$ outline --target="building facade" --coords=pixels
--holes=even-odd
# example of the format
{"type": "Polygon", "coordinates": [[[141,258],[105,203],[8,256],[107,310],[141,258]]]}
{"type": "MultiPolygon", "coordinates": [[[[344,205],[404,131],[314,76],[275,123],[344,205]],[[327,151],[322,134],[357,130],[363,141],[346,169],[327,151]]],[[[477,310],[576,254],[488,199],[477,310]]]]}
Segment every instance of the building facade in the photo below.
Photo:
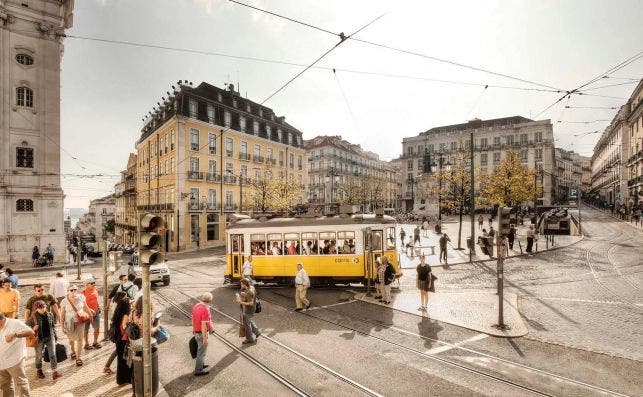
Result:
{"type": "Polygon", "coordinates": [[[82,232],[94,235],[97,240],[102,238],[104,236],[109,239],[113,237],[111,232],[104,232],[108,222],[115,221],[116,205],[116,199],[114,194],[111,194],[104,197],[96,199],[90,201],[89,210],[78,222],[77,227],[82,232]]]}
{"type": "Polygon", "coordinates": [[[592,188],[589,199],[609,207],[627,203],[628,191],[628,175],[627,162],[629,150],[630,132],[627,122],[629,108],[627,104],[621,107],[595,145],[592,157],[592,188]]]}
{"type": "MultiPolygon", "coordinates": [[[[550,120],[535,121],[519,116],[485,120],[475,119],[466,123],[432,128],[413,137],[404,138],[402,142],[403,150],[401,158],[405,161],[403,180],[404,191],[401,193],[405,200],[404,204],[407,211],[418,211],[424,199],[426,213],[438,212],[433,202],[437,201],[436,191],[439,190],[436,175],[440,168],[444,170],[453,163],[457,155],[470,153],[470,137],[473,132],[474,148],[474,167],[478,173],[492,174],[497,164],[511,151],[519,152],[523,164],[529,168],[538,170],[543,189],[543,198],[551,201],[554,193],[554,156],[553,129],[550,120]],[[430,172],[426,172],[425,163],[427,156],[431,165],[430,172]]],[[[475,177],[475,192],[477,197],[480,189],[480,178],[475,177]]]]}
{"type": "Polygon", "coordinates": [[[587,165],[591,162],[590,158],[581,155],[573,151],[568,151],[561,148],[555,148],[555,157],[556,165],[555,172],[556,176],[555,181],[556,189],[556,193],[555,197],[557,201],[562,203],[568,201],[572,190],[576,190],[578,195],[578,190],[583,190],[583,168],[587,169],[587,165]]]}
{"type": "Polygon", "coordinates": [[[628,102],[629,112],[627,119],[627,126],[630,135],[629,144],[629,149],[627,154],[628,182],[627,182],[629,193],[628,204],[637,205],[643,201],[643,80],[641,80],[633,92],[628,102]]]}
{"type": "Polygon", "coordinates": [[[72,26],[73,0],[50,1],[44,0],[16,1],[3,0],[0,4],[0,75],[1,80],[0,155],[0,262],[31,262],[31,253],[34,246],[44,247],[51,243],[58,252],[65,252],[65,237],[63,221],[64,194],[61,188],[60,167],[60,67],[63,50],[63,32],[72,26]]]}
{"type": "Polygon", "coordinates": [[[378,155],[372,152],[363,150],[360,145],[354,144],[344,140],[339,136],[318,136],[310,140],[305,140],[305,145],[308,167],[308,203],[337,203],[350,201],[349,204],[363,205],[365,211],[371,211],[376,207],[393,209],[395,205],[396,196],[395,179],[395,169],[387,162],[380,160],[378,155]],[[357,193],[352,196],[352,191],[357,193]]]}
{"type": "MultiPolygon", "coordinates": [[[[305,170],[303,164],[305,157],[302,133],[268,108],[240,96],[231,83],[225,90],[203,82],[194,88],[190,83],[179,82],[178,87],[173,87],[173,92],[147,121],[136,147],[138,151],[136,189],[137,210],[158,213],[164,218],[164,249],[170,251],[190,250],[220,245],[225,241],[224,233],[227,214],[251,210],[244,197],[259,179],[290,178],[304,186],[305,170]]],[[[303,203],[303,188],[299,200],[303,203]]]]}
{"type": "Polygon", "coordinates": [[[137,154],[130,153],[128,160],[127,167],[124,171],[121,171],[121,181],[115,185],[115,198],[116,202],[115,217],[115,225],[114,242],[118,244],[137,244],[137,223],[136,198],[137,154]]]}

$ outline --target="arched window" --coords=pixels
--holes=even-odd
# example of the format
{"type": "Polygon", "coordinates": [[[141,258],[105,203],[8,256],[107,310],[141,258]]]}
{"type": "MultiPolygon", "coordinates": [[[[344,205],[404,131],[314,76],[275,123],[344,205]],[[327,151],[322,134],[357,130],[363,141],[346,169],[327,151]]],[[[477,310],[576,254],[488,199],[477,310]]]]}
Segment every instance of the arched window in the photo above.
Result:
{"type": "Polygon", "coordinates": [[[16,211],[21,212],[32,212],[34,211],[33,200],[29,199],[20,199],[16,201],[16,211]]]}
{"type": "Polygon", "coordinates": [[[34,61],[33,57],[27,54],[22,53],[16,55],[16,61],[20,64],[28,66],[33,64],[35,62],[34,61]]]}
{"type": "Polygon", "coordinates": [[[16,105],[26,107],[33,107],[33,90],[25,86],[16,88],[16,105]]]}

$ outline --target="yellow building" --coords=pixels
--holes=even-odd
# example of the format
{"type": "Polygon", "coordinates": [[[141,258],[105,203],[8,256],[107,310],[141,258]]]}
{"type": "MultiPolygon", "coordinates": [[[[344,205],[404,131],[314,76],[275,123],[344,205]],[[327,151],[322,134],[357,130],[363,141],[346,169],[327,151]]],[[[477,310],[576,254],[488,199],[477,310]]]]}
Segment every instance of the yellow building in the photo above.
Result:
{"type": "Polygon", "coordinates": [[[260,178],[289,178],[297,180],[302,187],[306,181],[303,164],[305,153],[301,131],[285,122],[285,117],[277,117],[271,109],[241,97],[231,83],[226,90],[202,82],[198,87],[180,81],[174,91],[147,120],[136,146],[138,152],[137,207],[139,212],[152,212],[160,215],[165,219],[164,244],[166,251],[183,251],[221,245],[224,240],[226,214],[251,210],[242,198],[260,178]]]}
{"type": "Polygon", "coordinates": [[[130,153],[126,169],[121,172],[121,181],[115,185],[116,210],[115,217],[115,237],[114,242],[118,244],[136,244],[137,240],[136,236],[137,224],[136,179],[138,166],[136,154],[130,153]]]}

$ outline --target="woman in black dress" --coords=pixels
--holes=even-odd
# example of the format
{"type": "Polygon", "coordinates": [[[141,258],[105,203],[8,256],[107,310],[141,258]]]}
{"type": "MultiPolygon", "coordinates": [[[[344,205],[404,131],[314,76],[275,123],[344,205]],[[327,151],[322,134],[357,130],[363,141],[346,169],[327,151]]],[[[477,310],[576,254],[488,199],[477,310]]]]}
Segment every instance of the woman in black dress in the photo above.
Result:
{"type": "Polygon", "coordinates": [[[116,381],[118,385],[121,385],[131,383],[132,375],[132,370],[130,366],[128,366],[125,356],[128,341],[127,336],[124,331],[130,315],[131,308],[129,299],[126,297],[118,301],[112,319],[113,324],[115,324],[117,369],[116,374],[116,381]]]}
{"type": "Polygon", "coordinates": [[[420,264],[416,267],[417,275],[417,279],[416,283],[417,287],[420,292],[421,300],[421,305],[417,310],[425,311],[427,310],[428,302],[428,294],[431,284],[432,280],[431,273],[431,267],[426,263],[424,255],[420,255],[420,264]]]}

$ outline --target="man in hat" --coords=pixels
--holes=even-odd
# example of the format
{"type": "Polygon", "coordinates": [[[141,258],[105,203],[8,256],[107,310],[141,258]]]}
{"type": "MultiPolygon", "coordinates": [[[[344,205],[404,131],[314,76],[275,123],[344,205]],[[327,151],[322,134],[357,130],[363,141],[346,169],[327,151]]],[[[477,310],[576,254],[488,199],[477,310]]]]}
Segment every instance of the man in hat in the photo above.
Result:
{"type": "Polygon", "coordinates": [[[85,349],[90,350],[95,348],[99,350],[102,346],[98,343],[98,339],[100,331],[101,310],[100,309],[98,299],[98,292],[96,287],[94,278],[91,276],[85,280],[85,286],[82,292],[85,298],[87,305],[94,313],[90,321],[85,322],[84,327],[84,333],[85,349]],[[88,336],[90,325],[93,329],[93,344],[88,343],[88,336]]]}

